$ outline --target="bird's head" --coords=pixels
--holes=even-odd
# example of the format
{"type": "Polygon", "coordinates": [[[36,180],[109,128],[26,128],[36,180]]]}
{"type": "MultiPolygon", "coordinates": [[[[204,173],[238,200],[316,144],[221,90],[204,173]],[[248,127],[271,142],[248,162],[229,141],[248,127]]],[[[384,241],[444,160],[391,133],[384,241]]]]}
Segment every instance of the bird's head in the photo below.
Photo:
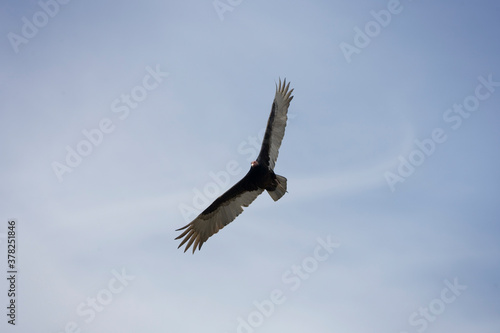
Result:
{"type": "Polygon", "coordinates": [[[252,161],[251,163],[251,167],[255,167],[259,165],[260,164],[256,161],[252,161]]]}

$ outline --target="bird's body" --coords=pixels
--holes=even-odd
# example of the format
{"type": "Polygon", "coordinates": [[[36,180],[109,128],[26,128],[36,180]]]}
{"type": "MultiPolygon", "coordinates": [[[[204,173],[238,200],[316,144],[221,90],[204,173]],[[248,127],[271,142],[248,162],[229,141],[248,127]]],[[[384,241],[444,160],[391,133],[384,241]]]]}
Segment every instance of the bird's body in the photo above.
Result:
{"type": "MultiPolygon", "coordinates": [[[[265,166],[260,165],[254,161],[251,166],[248,172],[241,181],[236,184],[229,190],[217,199],[206,209],[201,214],[208,214],[213,212],[222,204],[234,194],[237,189],[243,189],[250,191],[266,190],[269,192],[275,192],[279,188],[278,177],[282,177],[274,173],[274,171],[265,166]],[[234,187],[235,190],[231,191],[234,187]]],[[[285,187],[285,191],[279,196],[281,197],[286,191],[285,187]]],[[[284,185],[286,186],[286,180],[284,185]]]]}
{"type": "Polygon", "coordinates": [[[261,149],[257,160],[252,162],[250,170],[242,179],[217,199],[194,220],[185,226],[177,230],[185,231],[175,239],[184,238],[178,247],[187,242],[185,252],[193,244],[193,252],[201,247],[206,240],[236,218],[256,197],[266,190],[275,202],[286,193],[287,185],[287,178],[274,174],[274,168],[278,153],[284,134],[287,118],[288,106],[293,97],[291,94],[293,90],[289,90],[285,80],[282,85],[280,80],[273,103],[261,149]]]}

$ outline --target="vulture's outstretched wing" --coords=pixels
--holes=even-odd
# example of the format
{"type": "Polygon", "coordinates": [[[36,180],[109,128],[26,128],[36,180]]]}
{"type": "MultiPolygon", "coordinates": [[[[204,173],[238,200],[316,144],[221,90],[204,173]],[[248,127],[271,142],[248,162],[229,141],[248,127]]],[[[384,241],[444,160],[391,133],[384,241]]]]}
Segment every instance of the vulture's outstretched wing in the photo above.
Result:
{"type": "Polygon", "coordinates": [[[285,130],[287,119],[287,113],[289,105],[293,97],[291,94],[293,90],[288,90],[290,83],[286,84],[286,78],[282,84],[280,78],[279,84],[276,88],[276,92],[267,126],[262,145],[257,161],[259,164],[268,166],[269,168],[273,170],[278,156],[279,149],[281,145],[285,130]]]}
{"type": "Polygon", "coordinates": [[[247,207],[264,191],[251,182],[248,175],[243,178],[231,188],[218,198],[192,222],[181,228],[175,231],[187,229],[175,239],[184,238],[178,247],[179,248],[187,242],[184,252],[188,250],[191,245],[193,245],[193,254],[198,246],[199,251],[204,243],[210,237],[232,221],[243,211],[243,207],[247,207]]]}

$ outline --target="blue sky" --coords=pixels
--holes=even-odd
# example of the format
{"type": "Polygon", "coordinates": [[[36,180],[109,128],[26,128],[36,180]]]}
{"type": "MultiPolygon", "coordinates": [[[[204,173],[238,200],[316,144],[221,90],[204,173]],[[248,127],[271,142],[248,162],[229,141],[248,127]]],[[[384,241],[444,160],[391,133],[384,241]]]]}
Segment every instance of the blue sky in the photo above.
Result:
{"type": "MultiPolygon", "coordinates": [[[[137,3],[40,0],[2,3],[0,22],[2,36],[0,89],[1,115],[0,249],[6,254],[7,220],[17,219],[17,328],[7,323],[7,280],[2,278],[2,332],[197,332],[445,332],[498,332],[500,328],[499,159],[500,55],[500,4],[496,1],[273,1],[148,1],[137,3]],[[285,76],[295,90],[287,127],[275,171],[288,178],[288,193],[276,204],[265,192],[232,223],[210,239],[196,255],[178,250],[175,229],[185,225],[214,198],[244,176],[257,152],[253,147],[266,124],[277,81],[285,76]]],[[[4,258],[0,265],[7,276],[4,258]]]]}

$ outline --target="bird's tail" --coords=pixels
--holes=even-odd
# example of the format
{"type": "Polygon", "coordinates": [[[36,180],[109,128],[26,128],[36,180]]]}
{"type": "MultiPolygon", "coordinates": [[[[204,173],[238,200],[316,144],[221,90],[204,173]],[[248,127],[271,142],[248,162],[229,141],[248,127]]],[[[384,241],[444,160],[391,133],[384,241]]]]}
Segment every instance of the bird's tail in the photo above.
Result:
{"type": "Polygon", "coordinates": [[[277,185],[275,190],[271,191],[268,190],[269,195],[271,196],[274,201],[276,201],[280,199],[287,191],[287,180],[284,176],[276,175],[277,185]]]}

